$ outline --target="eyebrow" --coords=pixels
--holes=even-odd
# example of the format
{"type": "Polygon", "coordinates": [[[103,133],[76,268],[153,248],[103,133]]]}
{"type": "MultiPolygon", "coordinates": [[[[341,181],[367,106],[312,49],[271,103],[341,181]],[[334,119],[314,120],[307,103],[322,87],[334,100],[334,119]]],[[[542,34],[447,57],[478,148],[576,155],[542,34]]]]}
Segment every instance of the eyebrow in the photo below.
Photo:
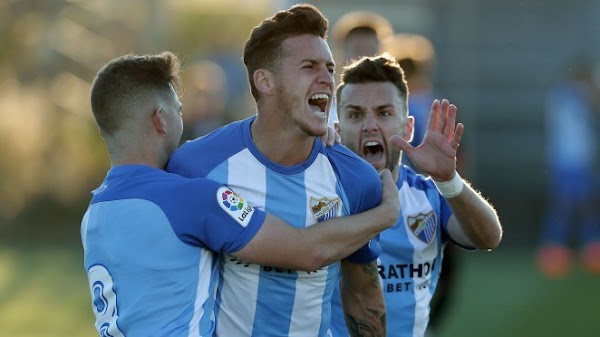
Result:
{"type": "MultiPolygon", "coordinates": [[[[317,64],[318,65],[320,63],[319,60],[315,59],[303,59],[299,62],[301,63],[308,62],[312,64],[313,65],[317,64]]],[[[333,61],[329,60],[328,59],[325,63],[327,67],[328,66],[335,67],[335,63],[333,61]]]]}
{"type": "Polygon", "coordinates": [[[383,109],[392,107],[392,108],[394,107],[393,104],[382,104],[384,105],[380,105],[376,107],[376,110],[381,110],[383,109]]]}
{"type": "MultiPolygon", "coordinates": [[[[364,110],[364,107],[360,106],[361,105],[348,104],[344,107],[359,110],[364,110]]],[[[393,104],[384,104],[375,107],[375,110],[381,110],[386,108],[393,107],[393,104]]]]}
{"type": "Polygon", "coordinates": [[[348,104],[344,107],[346,108],[357,110],[362,110],[360,111],[364,110],[363,107],[359,105],[348,104]]]}

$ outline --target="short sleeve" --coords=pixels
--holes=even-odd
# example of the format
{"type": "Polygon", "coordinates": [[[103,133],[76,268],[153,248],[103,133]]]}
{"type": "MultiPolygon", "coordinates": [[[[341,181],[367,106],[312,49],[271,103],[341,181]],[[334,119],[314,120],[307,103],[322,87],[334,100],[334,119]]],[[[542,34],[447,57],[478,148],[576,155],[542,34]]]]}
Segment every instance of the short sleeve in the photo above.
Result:
{"type": "Polygon", "coordinates": [[[184,242],[193,246],[200,246],[221,253],[231,253],[242,249],[254,236],[265,221],[266,213],[253,207],[240,195],[231,189],[216,182],[205,178],[188,179],[183,177],[171,194],[162,196],[167,200],[166,213],[177,236],[184,242]]]}
{"type": "Polygon", "coordinates": [[[379,239],[379,235],[372,239],[366,244],[358,250],[346,258],[348,260],[353,263],[360,264],[366,264],[375,260],[380,256],[382,250],[380,244],[379,239]]]}

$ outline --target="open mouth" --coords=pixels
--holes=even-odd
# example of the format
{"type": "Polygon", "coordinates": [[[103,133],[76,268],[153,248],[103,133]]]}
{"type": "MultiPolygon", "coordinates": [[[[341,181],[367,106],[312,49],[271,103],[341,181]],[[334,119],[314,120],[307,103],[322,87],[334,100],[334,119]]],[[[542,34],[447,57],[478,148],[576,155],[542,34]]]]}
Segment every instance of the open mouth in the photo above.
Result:
{"type": "Polygon", "coordinates": [[[330,98],[331,97],[327,94],[323,93],[317,93],[319,94],[315,94],[310,97],[308,103],[312,110],[318,113],[319,116],[325,117],[326,113],[325,111],[330,98]]]}
{"type": "Polygon", "coordinates": [[[377,141],[368,141],[364,143],[362,151],[364,160],[365,159],[371,163],[376,162],[382,159],[384,154],[384,149],[382,145],[377,141]]]}

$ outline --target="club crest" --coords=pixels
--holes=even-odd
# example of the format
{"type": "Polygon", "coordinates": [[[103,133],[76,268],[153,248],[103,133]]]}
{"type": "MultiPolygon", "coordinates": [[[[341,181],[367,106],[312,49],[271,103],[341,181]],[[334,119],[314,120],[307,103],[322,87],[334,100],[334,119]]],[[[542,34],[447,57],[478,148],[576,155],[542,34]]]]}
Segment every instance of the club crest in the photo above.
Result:
{"type": "Polygon", "coordinates": [[[315,220],[319,222],[333,218],[337,216],[340,209],[340,198],[330,199],[326,198],[316,199],[310,196],[309,206],[315,220]]]}
{"type": "Polygon", "coordinates": [[[437,226],[437,221],[435,212],[431,211],[430,213],[424,214],[421,213],[415,216],[407,216],[407,225],[413,234],[419,239],[427,244],[430,244],[436,236],[437,226]]]}

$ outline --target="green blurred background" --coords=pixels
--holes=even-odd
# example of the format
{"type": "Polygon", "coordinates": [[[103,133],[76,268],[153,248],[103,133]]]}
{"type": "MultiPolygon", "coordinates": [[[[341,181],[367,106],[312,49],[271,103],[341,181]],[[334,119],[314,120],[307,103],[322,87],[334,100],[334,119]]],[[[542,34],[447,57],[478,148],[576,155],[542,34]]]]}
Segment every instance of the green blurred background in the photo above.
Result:
{"type": "MultiPolygon", "coordinates": [[[[216,70],[215,76],[203,76],[202,81],[188,85],[208,93],[202,100],[190,90],[183,96],[184,114],[193,117],[195,108],[219,112],[222,123],[253,114],[240,58],[242,45],[252,27],[276,10],[288,7],[293,2],[278,0],[174,0],[168,1],[0,0],[0,269],[0,337],[96,336],[79,240],[79,224],[90,197],[89,192],[101,182],[109,165],[104,147],[94,124],[88,103],[90,84],[98,68],[112,58],[127,53],[155,53],[166,49],[175,51],[192,70],[197,63],[216,70]]],[[[587,274],[575,263],[570,274],[562,279],[546,279],[537,272],[534,259],[537,236],[547,201],[544,156],[543,100],[549,87],[558,80],[564,63],[575,54],[600,55],[599,1],[592,0],[509,0],[501,2],[470,0],[389,0],[383,1],[313,1],[332,22],[350,10],[370,10],[388,17],[396,32],[418,33],[430,38],[436,49],[435,89],[459,106],[459,119],[466,125],[463,147],[468,155],[464,175],[497,207],[506,231],[502,246],[493,252],[459,253],[458,280],[449,309],[435,336],[577,336],[599,336],[600,276],[587,274]]],[[[339,58],[339,47],[332,43],[333,54],[339,58]]]]}

